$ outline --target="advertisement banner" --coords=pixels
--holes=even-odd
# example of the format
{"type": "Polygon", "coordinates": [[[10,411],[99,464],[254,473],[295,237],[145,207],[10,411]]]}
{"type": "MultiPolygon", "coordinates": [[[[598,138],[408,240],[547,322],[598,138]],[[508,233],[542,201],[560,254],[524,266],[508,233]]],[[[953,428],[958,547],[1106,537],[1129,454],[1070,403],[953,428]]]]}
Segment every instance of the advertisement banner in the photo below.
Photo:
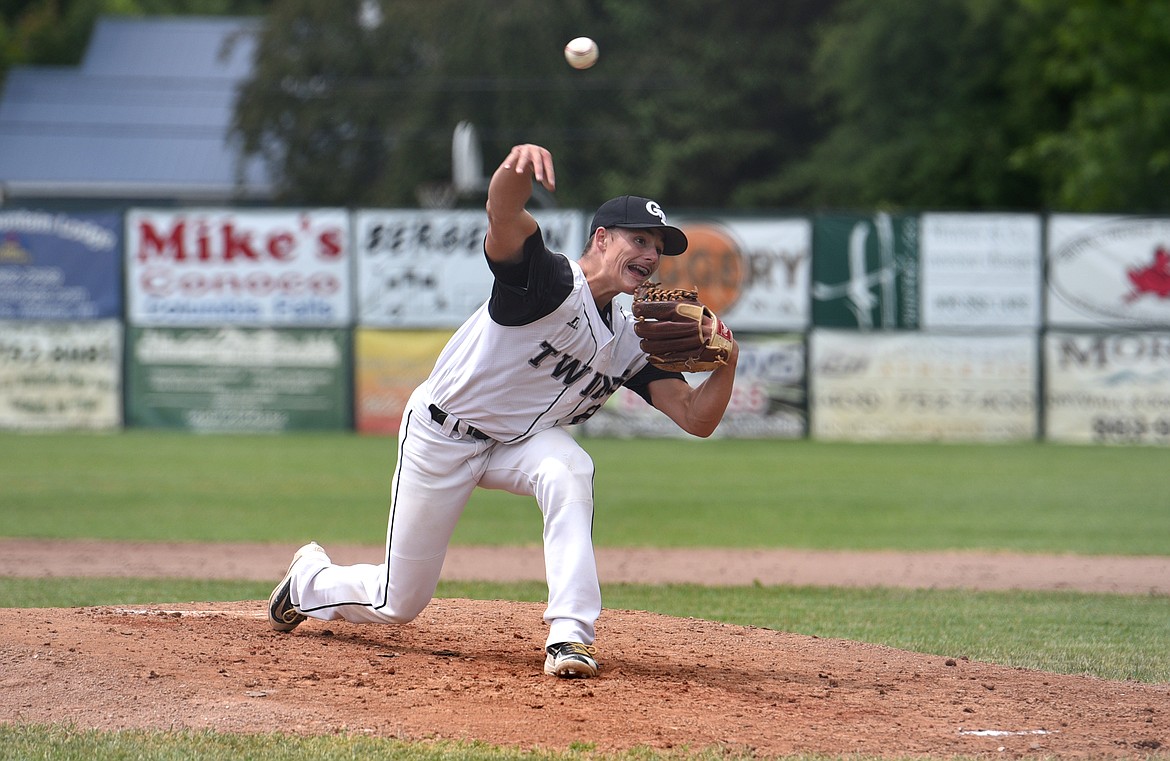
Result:
{"type": "MultiPolygon", "coordinates": [[[[481,210],[358,210],[354,217],[358,325],[368,327],[432,328],[457,327],[489,298],[493,281],[482,247],[487,229],[487,215],[481,210]]],[[[586,244],[585,222],[579,211],[534,211],[549,249],[563,253],[575,261],[586,244]]]]}
{"type": "Polygon", "coordinates": [[[723,218],[710,220],[685,220],[677,223],[688,237],[689,246],[682,256],[662,258],[659,271],[653,279],[670,288],[698,288],[701,300],[737,331],[779,332],[805,330],[809,323],[809,284],[813,225],[807,219],[785,219],[723,218]]]}
{"type": "Polygon", "coordinates": [[[188,429],[197,432],[277,432],[293,430],[338,430],[350,427],[349,332],[333,329],[166,328],[131,327],[128,334],[127,424],[133,426],[188,429]]]}
{"type": "Polygon", "coordinates": [[[896,216],[880,213],[872,217],[831,215],[817,217],[814,221],[812,275],[812,321],[815,326],[850,328],[864,330],[914,329],[919,327],[919,219],[914,216],[896,216]]]}
{"type": "Polygon", "coordinates": [[[144,326],[160,326],[345,327],[352,321],[348,212],[342,209],[240,211],[229,209],[160,210],[132,209],[126,215],[126,265],[129,323],[144,326]]]}
{"type": "Polygon", "coordinates": [[[1049,441],[1082,444],[1139,444],[1170,445],[1170,332],[1092,333],[1049,332],[1045,338],[1045,435],[1049,441]]]}
{"type": "MultiPolygon", "coordinates": [[[[803,438],[807,432],[808,406],[806,397],[805,348],[803,338],[799,335],[739,337],[740,354],[732,396],[725,415],[712,438],[803,438]]],[[[589,420],[574,428],[589,436],[691,438],[672,421],[630,390],[622,388],[589,420]]],[[[707,374],[685,374],[688,384],[697,385],[707,378],[707,374]]]]}
{"type": "Polygon", "coordinates": [[[397,435],[405,405],[412,391],[427,378],[440,352],[452,335],[452,331],[422,331],[357,329],[355,333],[355,428],[360,433],[397,435]]]}
{"type": "Polygon", "coordinates": [[[1026,440],[1037,436],[1038,349],[1036,335],[949,335],[916,333],[860,334],[848,331],[815,330],[810,337],[811,437],[824,440],[987,441],[1026,440]]]}
{"type": "Polygon", "coordinates": [[[1048,221],[1047,321],[1050,326],[1096,328],[1115,326],[1128,327],[1170,327],[1170,218],[1117,217],[1082,215],[1052,215],[1048,221]]]}
{"type": "Polygon", "coordinates": [[[1041,319],[1042,224],[1039,215],[1021,214],[952,214],[928,213],[921,216],[921,325],[923,329],[1039,328],[1041,319]]]}
{"type": "Polygon", "coordinates": [[[119,428],[122,422],[122,326],[116,319],[69,323],[0,322],[0,428],[38,430],[107,430],[119,428]]]}
{"type": "Polygon", "coordinates": [[[0,211],[0,319],[63,321],[120,318],[123,310],[121,214],[112,213],[80,213],[46,212],[14,209],[0,211]]]}

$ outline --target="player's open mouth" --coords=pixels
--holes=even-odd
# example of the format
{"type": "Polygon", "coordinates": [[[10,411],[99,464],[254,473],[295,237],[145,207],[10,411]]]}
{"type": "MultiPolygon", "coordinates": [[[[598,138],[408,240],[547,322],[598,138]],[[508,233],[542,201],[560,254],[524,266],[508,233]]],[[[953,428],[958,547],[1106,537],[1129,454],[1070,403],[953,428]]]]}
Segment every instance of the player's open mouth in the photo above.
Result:
{"type": "Polygon", "coordinates": [[[629,269],[643,279],[648,278],[651,274],[651,269],[635,264],[629,266],[629,269]]]}

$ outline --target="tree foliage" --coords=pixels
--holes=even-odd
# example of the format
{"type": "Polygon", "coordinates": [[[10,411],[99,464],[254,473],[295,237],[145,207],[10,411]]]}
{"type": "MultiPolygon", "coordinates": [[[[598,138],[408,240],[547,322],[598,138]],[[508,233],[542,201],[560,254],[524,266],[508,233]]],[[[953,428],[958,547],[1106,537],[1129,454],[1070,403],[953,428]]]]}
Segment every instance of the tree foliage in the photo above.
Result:
{"type": "Polygon", "coordinates": [[[1127,0],[779,0],[770,3],[630,0],[290,0],[8,0],[0,3],[0,71],[14,64],[77,64],[95,19],[102,14],[264,14],[265,22],[253,77],[245,86],[232,126],[248,152],[265,157],[280,179],[281,201],[311,204],[415,204],[419,187],[451,179],[451,132],[463,120],[478,127],[487,172],[515,142],[540,142],[556,153],[560,204],[588,206],[609,195],[632,191],[661,198],[672,207],[771,208],[873,207],[1170,212],[1170,84],[1161,67],[1170,56],[1170,3],[1127,0]],[[572,71],[559,56],[563,42],[584,33],[600,41],[602,60],[587,72],[572,71]]]}
{"type": "Polygon", "coordinates": [[[614,195],[639,186],[649,195],[670,198],[672,204],[726,207],[800,205],[804,200],[777,185],[776,173],[800,156],[817,137],[814,103],[809,94],[808,60],[814,51],[816,23],[828,17],[835,3],[822,0],[790,0],[768,3],[731,2],[714,4],[703,0],[678,0],[670,4],[616,0],[610,4],[611,34],[617,42],[618,68],[627,78],[615,115],[631,125],[634,150],[612,171],[605,190],[614,195]]]}
{"type": "Polygon", "coordinates": [[[1161,72],[1170,51],[1170,5],[1135,0],[891,0],[878,3],[848,0],[822,37],[812,76],[827,109],[826,132],[805,161],[784,173],[786,180],[803,189],[812,204],[974,209],[1005,208],[1150,212],[1170,210],[1170,148],[1164,139],[1170,128],[1170,84],[1161,72]]]}
{"type": "Polygon", "coordinates": [[[825,30],[812,66],[813,81],[823,107],[825,132],[805,161],[785,172],[785,180],[803,189],[809,204],[830,206],[963,208],[1030,207],[1036,202],[1038,182],[1033,172],[1009,161],[1032,129],[1029,81],[1014,81],[1013,58],[1028,30],[1021,23],[1016,0],[890,0],[879,3],[849,0],[840,7],[837,19],[825,30]]]}
{"type": "Polygon", "coordinates": [[[551,148],[564,147],[578,131],[588,130],[588,121],[578,118],[581,105],[560,54],[567,30],[576,27],[585,3],[526,0],[504,3],[443,0],[374,4],[366,0],[342,0],[327,4],[309,0],[281,0],[275,4],[261,39],[254,78],[244,87],[234,123],[248,151],[264,156],[283,178],[280,194],[285,200],[337,204],[413,204],[417,186],[450,177],[452,130],[461,120],[476,123],[487,144],[541,140],[551,148]]]}
{"type": "Polygon", "coordinates": [[[782,75],[812,49],[809,21],[831,5],[823,0],[791,0],[777,4],[733,3],[715,5],[699,0],[679,0],[668,8],[650,0],[506,0],[441,0],[380,3],[381,23],[364,28],[354,21],[371,3],[349,0],[323,6],[310,0],[277,0],[263,34],[255,77],[247,86],[235,122],[249,152],[263,155],[283,178],[282,194],[285,199],[332,203],[413,203],[417,186],[450,177],[451,134],[458,121],[470,121],[479,129],[488,172],[515,142],[539,142],[555,152],[558,172],[558,198],[562,204],[593,204],[599,196],[630,192],[669,197],[674,204],[710,205],[775,200],[769,172],[798,153],[812,119],[798,82],[782,75]],[[595,37],[602,48],[601,63],[587,71],[571,71],[560,54],[565,41],[581,33],[595,37]]]}
{"type": "Polygon", "coordinates": [[[1161,74],[1170,54],[1170,4],[1140,0],[782,0],[771,2],[673,0],[331,0],[10,0],[0,5],[0,73],[15,64],[77,64],[99,14],[264,14],[255,72],[243,91],[233,125],[248,153],[268,159],[286,203],[414,205],[420,188],[450,179],[452,132],[459,122],[473,122],[481,137],[486,172],[517,142],[538,142],[554,151],[557,159],[559,204],[588,206],[616,193],[633,192],[661,198],[673,207],[880,207],[1147,212],[1170,212],[1170,81],[1161,74]],[[572,71],[559,56],[564,42],[580,34],[592,35],[601,45],[601,61],[589,71],[572,71]]]}
{"type": "Polygon", "coordinates": [[[1033,76],[1046,101],[1063,104],[1063,121],[1040,125],[1015,157],[1015,165],[1032,169],[1043,179],[1043,205],[1081,211],[1170,212],[1170,81],[1165,74],[1170,55],[1170,4],[1140,0],[1031,0],[1026,6],[1046,22],[1045,35],[1034,29],[1033,76]]]}

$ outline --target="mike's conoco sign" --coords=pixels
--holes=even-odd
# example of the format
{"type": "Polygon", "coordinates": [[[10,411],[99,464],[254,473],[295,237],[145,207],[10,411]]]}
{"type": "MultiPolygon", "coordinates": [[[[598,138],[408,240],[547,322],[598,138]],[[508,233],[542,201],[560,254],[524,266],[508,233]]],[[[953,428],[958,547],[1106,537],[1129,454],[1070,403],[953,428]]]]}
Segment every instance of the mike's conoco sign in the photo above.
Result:
{"type": "Polygon", "coordinates": [[[345,326],[351,321],[350,259],[347,211],[338,208],[294,211],[245,211],[221,209],[163,210],[133,209],[126,217],[126,261],[128,316],[130,324],[172,326],[236,325],[259,326],[345,326]]]}

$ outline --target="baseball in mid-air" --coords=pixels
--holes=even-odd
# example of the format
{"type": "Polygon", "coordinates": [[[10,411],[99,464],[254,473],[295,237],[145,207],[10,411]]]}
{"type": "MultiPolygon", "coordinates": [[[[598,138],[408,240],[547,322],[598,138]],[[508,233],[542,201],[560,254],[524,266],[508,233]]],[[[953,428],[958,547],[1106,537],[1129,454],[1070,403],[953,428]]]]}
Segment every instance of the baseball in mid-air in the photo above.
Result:
{"type": "Polygon", "coordinates": [[[599,55],[599,49],[597,43],[591,38],[583,36],[572,39],[564,48],[564,54],[568,63],[575,69],[587,69],[595,64],[599,55]]]}

